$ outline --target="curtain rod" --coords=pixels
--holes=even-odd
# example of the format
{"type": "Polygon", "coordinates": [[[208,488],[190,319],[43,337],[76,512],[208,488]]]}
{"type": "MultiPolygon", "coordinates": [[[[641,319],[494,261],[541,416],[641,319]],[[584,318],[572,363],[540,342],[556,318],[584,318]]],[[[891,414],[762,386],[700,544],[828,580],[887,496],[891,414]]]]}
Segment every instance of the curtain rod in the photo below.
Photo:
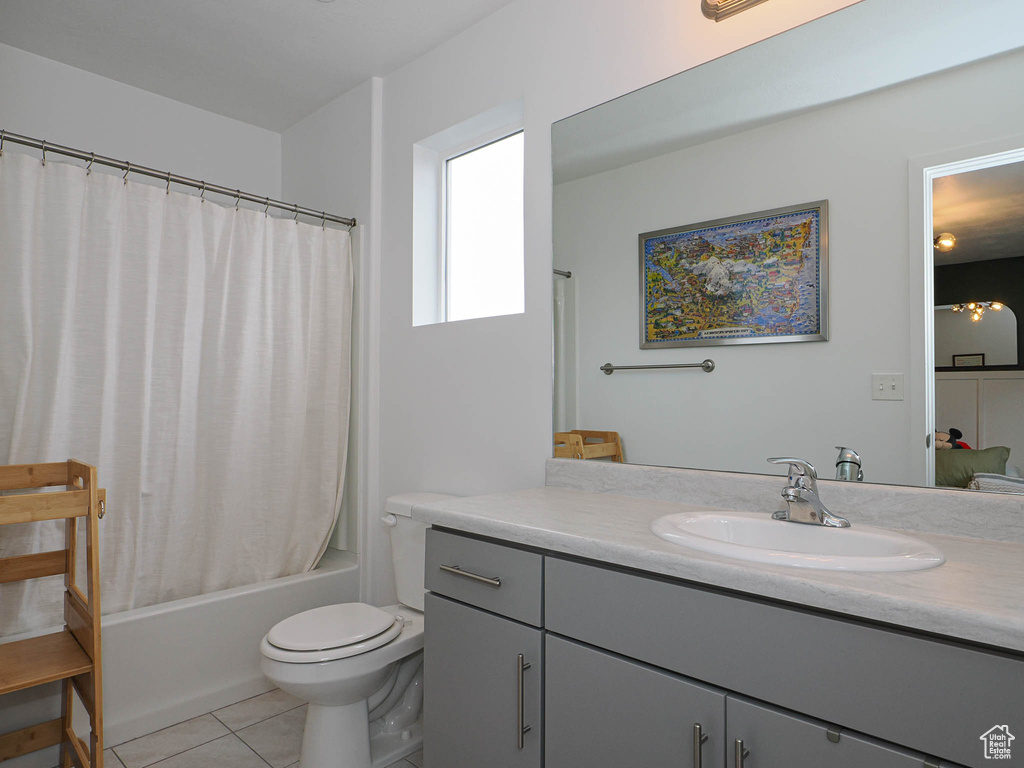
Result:
{"type": "Polygon", "coordinates": [[[357,222],[355,218],[343,217],[293,204],[287,203],[190,178],[137,165],[88,152],[0,130],[0,155],[2,155],[4,142],[9,142],[42,151],[44,164],[47,152],[57,154],[88,162],[90,167],[95,163],[125,171],[125,179],[129,173],[135,173],[152,178],[166,181],[169,190],[171,183],[202,190],[203,194],[207,191],[234,198],[237,204],[241,200],[264,205],[266,209],[270,207],[291,212],[297,218],[299,214],[319,220],[323,223],[330,222],[340,224],[351,228],[356,226],[357,222]]]}

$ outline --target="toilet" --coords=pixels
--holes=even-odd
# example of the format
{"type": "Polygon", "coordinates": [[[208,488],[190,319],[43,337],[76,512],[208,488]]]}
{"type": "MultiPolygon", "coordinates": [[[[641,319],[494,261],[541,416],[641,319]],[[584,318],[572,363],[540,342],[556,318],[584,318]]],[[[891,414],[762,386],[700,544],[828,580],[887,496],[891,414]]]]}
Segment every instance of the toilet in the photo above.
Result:
{"type": "Polygon", "coordinates": [[[416,750],[422,741],[422,673],[425,525],[411,519],[412,506],[454,497],[430,493],[408,493],[387,498],[383,523],[389,528],[397,592],[400,604],[379,608],[363,603],[345,603],[320,607],[291,616],[272,627],[261,643],[261,669],[268,679],[282,690],[309,702],[299,768],[380,768],[416,750]]]}

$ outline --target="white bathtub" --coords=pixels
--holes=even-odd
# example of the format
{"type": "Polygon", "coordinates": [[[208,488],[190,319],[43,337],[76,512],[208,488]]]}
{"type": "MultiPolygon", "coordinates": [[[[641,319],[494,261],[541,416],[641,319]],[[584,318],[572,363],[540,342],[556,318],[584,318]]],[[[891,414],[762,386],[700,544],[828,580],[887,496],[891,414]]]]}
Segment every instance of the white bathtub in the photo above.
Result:
{"type": "MultiPolygon", "coordinates": [[[[260,670],[259,641],[272,625],[292,614],[318,606],[359,600],[359,573],[357,556],[329,548],[317,568],[311,572],[105,616],[102,622],[105,743],[109,747],[272,689],[260,670]]],[[[56,684],[0,697],[0,734],[58,714],[60,692],[56,684]]],[[[16,768],[55,765],[57,759],[46,750],[4,764],[16,768]]],[[[84,713],[75,715],[77,724],[85,723],[84,713]]]]}

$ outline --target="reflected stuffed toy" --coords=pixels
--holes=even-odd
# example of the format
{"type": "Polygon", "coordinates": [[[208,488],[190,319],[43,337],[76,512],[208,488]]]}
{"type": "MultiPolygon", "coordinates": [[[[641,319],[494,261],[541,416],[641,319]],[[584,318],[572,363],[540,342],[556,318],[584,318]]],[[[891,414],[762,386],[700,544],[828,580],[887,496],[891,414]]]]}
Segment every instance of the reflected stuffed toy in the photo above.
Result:
{"type": "Polygon", "coordinates": [[[935,446],[936,450],[958,449],[970,449],[970,446],[959,439],[963,436],[961,431],[955,428],[950,428],[948,432],[935,432],[935,446]]]}

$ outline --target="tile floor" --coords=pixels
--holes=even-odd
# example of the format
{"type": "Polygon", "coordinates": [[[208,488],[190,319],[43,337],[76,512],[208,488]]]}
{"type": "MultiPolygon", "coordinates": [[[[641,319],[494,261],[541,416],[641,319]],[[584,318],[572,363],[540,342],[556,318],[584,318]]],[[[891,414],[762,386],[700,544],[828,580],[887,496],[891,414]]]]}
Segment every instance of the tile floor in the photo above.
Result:
{"type": "MultiPolygon", "coordinates": [[[[306,707],[303,702],[280,690],[274,690],[156,732],[132,740],[105,750],[104,761],[106,768],[204,768],[289,768],[297,766],[305,717],[306,707]]],[[[388,768],[422,768],[422,752],[418,751],[388,768]]]]}

